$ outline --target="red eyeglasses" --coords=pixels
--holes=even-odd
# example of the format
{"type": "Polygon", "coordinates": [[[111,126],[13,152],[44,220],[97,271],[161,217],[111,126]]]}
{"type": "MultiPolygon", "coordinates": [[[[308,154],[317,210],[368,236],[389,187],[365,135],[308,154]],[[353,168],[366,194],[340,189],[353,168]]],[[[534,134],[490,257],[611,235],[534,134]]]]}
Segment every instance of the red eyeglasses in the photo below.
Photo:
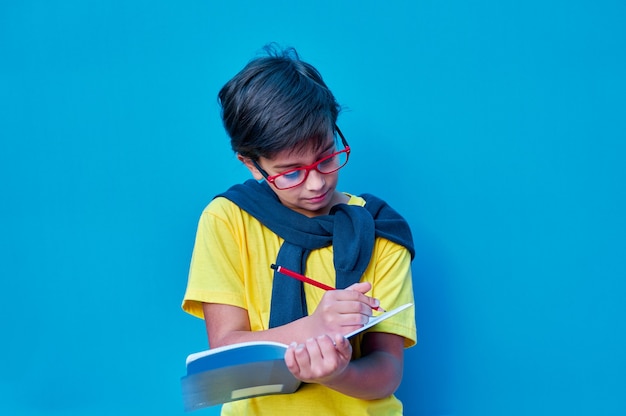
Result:
{"type": "Polygon", "coordinates": [[[255,166],[267,181],[271,183],[278,189],[283,190],[293,188],[298,186],[305,182],[311,169],[323,174],[329,174],[337,171],[347,164],[350,152],[350,148],[345,138],[339,128],[335,127],[338,134],[341,139],[344,149],[333,153],[317,161],[310,165],[296,168],[274,175],[270,176],[266,171],[261,168],[255,160],[251,160],[255,166]]]}

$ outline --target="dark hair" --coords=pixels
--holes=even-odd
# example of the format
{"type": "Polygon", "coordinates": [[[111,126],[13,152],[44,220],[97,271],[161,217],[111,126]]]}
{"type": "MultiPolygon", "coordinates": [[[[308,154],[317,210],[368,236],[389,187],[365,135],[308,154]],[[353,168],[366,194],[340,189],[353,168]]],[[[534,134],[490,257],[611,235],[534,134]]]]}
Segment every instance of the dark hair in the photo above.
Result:
{"type": "Polygon", "coordinates": [[[252,60],[220,90],[218,96],[221,107],[223,124],[231,140],[232,149],[243,156],[255,159],[262,157],[270,158],[278,152],[288,149],[297,151],[311,148],[315,149],[326,145],[329,133],[334,133],[340,107],[318,71],[311,65],[301,60],[295,48],[278,49],[274,43],[263,47],[268,56],[258,57],[252,60]]]}

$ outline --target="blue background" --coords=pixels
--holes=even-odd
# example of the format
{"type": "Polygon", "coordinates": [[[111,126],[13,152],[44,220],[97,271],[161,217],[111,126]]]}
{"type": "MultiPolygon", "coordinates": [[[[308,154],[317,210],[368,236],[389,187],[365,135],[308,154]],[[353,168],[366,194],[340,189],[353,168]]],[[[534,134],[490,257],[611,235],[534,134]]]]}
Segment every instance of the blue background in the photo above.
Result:
{"type": "MultiPolygon", "coordinates": [[[[626,4],[622,1],[319,1],[315,2],[249,1],[53,1],[13,0],[0,4],[0,311],[2,330],[0,353],[0,415],[183,415],[179,381],[187,354],[207,348],[203,322],[180,311],[197,219],[212,195],[249,176],[231,152],[218,115],[216,91],[269,40],[297,47],[303,58],[315,64],[346,109],[339,123],[355,152],[342,174],[340,189],[355,193],[370,192],[385,198],[411,222],[418,250],[414,271],[420,344],[407,351],[405,379],[399,393],[409,415],[609,415],[626,413],[626,197],[625,193],[626,81],[626,4]]],[[[217,409],[197,411],[197,415],[213,415],[217,409]]]]}

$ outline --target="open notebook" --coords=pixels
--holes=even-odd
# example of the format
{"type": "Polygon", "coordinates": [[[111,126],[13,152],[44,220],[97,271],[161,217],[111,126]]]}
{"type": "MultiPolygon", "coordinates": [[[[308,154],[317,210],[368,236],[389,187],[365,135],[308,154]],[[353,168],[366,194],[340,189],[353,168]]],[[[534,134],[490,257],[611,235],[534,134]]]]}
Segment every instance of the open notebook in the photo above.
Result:
{"type": "MultiPolygon", "coordinates": [[[[181,378],[184,406],[186,412],[231,401],[264,395],[294,393],[302,383],[289,372],[284,361],[284,355],[288,345],[269,341],[259,341],[234,344],[195,353],[188,356],[186,361],[187,375],[181,378]]],[[[412,302],[370,318],[369,323],[345,336],[349,338],[412,306],[412,302]]]]}

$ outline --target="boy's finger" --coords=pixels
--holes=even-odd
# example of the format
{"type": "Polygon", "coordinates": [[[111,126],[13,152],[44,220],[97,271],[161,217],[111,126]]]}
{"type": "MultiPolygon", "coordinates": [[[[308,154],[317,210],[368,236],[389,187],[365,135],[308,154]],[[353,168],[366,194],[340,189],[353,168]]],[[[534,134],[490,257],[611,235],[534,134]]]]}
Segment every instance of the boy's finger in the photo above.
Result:
{"type": "Polygon", "coordinates": [[[346,288],[346,290],[351,290],[359,292],[363,294],[367,293],[371,288],[372,286],[370,282],[358,282],[346,288]]]}

